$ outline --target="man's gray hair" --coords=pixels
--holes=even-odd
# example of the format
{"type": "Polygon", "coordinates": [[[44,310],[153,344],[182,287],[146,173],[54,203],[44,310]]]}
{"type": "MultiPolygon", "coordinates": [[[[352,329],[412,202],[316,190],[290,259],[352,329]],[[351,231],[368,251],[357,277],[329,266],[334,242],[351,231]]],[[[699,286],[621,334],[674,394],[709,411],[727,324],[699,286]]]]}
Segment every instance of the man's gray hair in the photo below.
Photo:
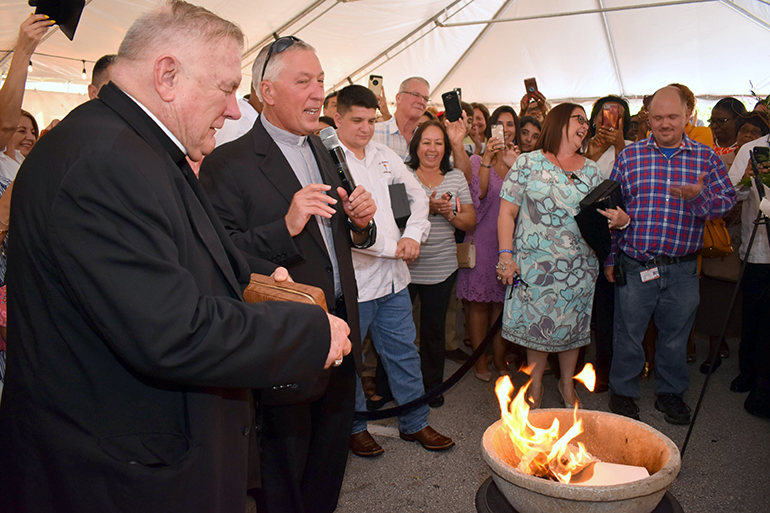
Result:
{"type": "Polygon", "coordinates": [[[252,66],[252,86],[256,92],[260,101],[263,101],[262,95],[259,85],[262,80],[275,81],[284,69],[283,58],[285,53],[296,51],[309,51],[316,52],[315,48],[301,40],[298,40],[281,52],[271,54],[268,64],[262,77],[262,71],[270,48],[274,42],[270,42],[260,50],[252,66]]]}
{"type": "Polygon", "coordinates": [[[398,93],[404,92],[409,84],[414,81],[420,82],[424,84],[430,90],[430,85],[428,81],[422,77],[414,76],[415,77],[410,77],[406,79],[400,84],[398,93]]]}
{"type": "Polygon", "coordinates": [[[236,24],[220,17],[204,8],[179,0],[169,0],[164,6],[154,11],[142,15],[130,27],[118,50],[118,59],[136,60],[144,56],[148,50],[166,47],[170,44],[189,42],[209,44],[217,44],[224,38],[230,38],[243,50],[244,33],[236,24]]]}

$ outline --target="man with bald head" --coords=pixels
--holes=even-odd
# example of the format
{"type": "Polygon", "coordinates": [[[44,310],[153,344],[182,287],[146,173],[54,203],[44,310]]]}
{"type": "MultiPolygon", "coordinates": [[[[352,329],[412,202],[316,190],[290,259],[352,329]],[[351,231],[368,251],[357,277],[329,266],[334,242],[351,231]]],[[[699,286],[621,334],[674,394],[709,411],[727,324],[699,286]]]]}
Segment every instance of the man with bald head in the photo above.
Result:
{"type": "MultiPolygon", "coordinates": [[[[226,119],[239,117],[235,94],[241,78],[240,63],[243,35],[237,26],[201,8],[173,0],[153,13],[141,16],[128,31],[112,67],[112,82],[101,88],[99,98],[79,106],[33,148],[19,172],[15,185],[11,219],[16,236],[9,253],[8,304],[16,314],[9,317],[8,366],[0,418],[0,511],[157,512],[243,512],[246,508],[248,446],[256,428],[252,388],[294,387],[297,382],[313,381],[350,350],[347,324],[316,306],[282,303],[245,304],[241,295],[250,278],[249,265],[228,237],[185,159],[197,161],[215,148],[214,133],[226,119]]],[[[277,265],[252,259],[252,267],[269,274],[277,265]]],[[[285,280],[285,269],[274,272],[285,280]]]]}
{"type": "Polygon", "coordinates": [[[684,134],[687,117],[686,98],[678,88],[670,86],[657,90],[650,105],[649,118],[652,133],[649,137],[626,147],[618,156],[610,178],[620,182],[628,216],[620,208],[607,212],[613,236],[613,251],[606,263],[605,272],[609,282],[616,282],[613,354],[610,375],[610,410],[638,420],[639,375],[645,363],[642,341],[651,316],[659,330],[655,364],[657,409],[663,412],[666,421],[673,424],[690,424],[690,409],[682,399],[689,382],[686,360],[686,345],[699,303],[697,252],[702,246],[705,220],[722,217],[735,203],[735,194],[721,159],[707,146],[693,141],[684,134]],[[614,278],[625,275],[625,284],[614,278]],[[614,272],[617,265],[623,273],[614,272]]]}
{"type": "Polygon", "coordinates": [[[350,248],[369,248],[376,240],[376,226],[373,219],[377,206],[361,184],[349,193],[344,188],[328,151],[315,134],[324,97],[324,71],[313,47],[293,36],[284,36],[261,49],[252,67],[252,79],[264,108],[253,128],[241,138],[221,146],[204,160],[200,174],[201,183],[236,246],[248,255],[265,258],[288,269],[294,281],[317,286],[324,291],[329,310],[349,321],[354,353],[314,383],[301,383],[297,390],[262,391],[260,455],[262,486],[255,496],[259,513],[332,512],[336,507],[345,469],[354,410],[356,369],[361,367],[359,318],[356,283],[350,248]]]}

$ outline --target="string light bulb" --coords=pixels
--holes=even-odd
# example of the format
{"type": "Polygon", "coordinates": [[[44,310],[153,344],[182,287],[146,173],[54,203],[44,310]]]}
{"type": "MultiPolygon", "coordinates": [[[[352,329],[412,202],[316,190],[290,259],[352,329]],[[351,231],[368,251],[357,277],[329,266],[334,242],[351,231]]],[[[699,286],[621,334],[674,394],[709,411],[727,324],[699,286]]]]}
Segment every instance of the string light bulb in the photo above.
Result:
{"type": "Polygon", "coordinates": [[[31,60],[30,59],[28,67],[28,71],[29,73],[33,72],[33,64],[31,60]]]}
{"type": "Polygon", "coordinates": [[[84,81],[85,80],[87,79],[87,75],[85,63],[85,60],[82,60],[83,65],[81,77],[84,81]]]}

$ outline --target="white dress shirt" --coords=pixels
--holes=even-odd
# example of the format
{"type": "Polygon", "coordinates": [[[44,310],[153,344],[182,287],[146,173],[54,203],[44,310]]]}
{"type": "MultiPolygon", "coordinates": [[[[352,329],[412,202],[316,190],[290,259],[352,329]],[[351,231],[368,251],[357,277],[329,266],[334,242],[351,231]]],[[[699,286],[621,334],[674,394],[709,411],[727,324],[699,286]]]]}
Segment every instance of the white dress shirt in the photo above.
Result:
{"type": "MultiPolygon", "coordinates": [[[[770,136],[764,136],[743,145],[738,152],[729,171],[728,175],[736,191],[738,201],[744,201],[741,214],[742,240],[740,251],[740,258],[745,261],[748,243],[750,239],[759,207],[759,196],[756,188],[753,183],[751,189],[745,188],[741,189],[737,187],[737,183],[741,181],[749,163],[749,151],[758,146],[770,146],[770,136]]],[[[757,264],[770,264],[770,247],[768,243],[767,232],[764,226],[760,225],[757,230],[748,261],[757,264]]],[[[770,193],[770,189],[765,186],[765,192],[766,196],[770,193]]]]}
{"type": "Polygon", "coordinates": [[[244,98],[238,98],[238,105],[240,110],[241,116],[238,120],[226,119],[222,128],[218,130],[215,135],[216,143],[216,147],[239,138],[249,131],[253,127],[254,123],[259,115],[254,107],[250,104],[248,100],[244,98]]]}
{"type": "Polygon", "coordinates": [[[24,157],[19,150],[15,150],[16,159],[9,157],[5,152],[4,148],[0,153],[0,176],[12,181],[14,180],[20,166],[24,159],[24,157]]]}
{"type": "Polygon", "coordinates": [[[401,157],[385,145],[371,141],[365,147],[365,158],[360,160],[342,144],[350,171],[356,184],[361,185],[371,193],[377,207],[374,219],[377,226],[377,237],[374,245],[366,249],[353,249],[352,254],[360,302],[372,300],[403,290],[411,281],[409,270],[405,262],[395,257],[398,241],[404,236],[421,243],[427,239],[430,229],[428,218],[429,206],[428,199],[414,174],[407,169],[401,157]],[[396,223],[392,210],[388,185],[403,182],[409,199],[411,214],[402,235],[396,223]]]}

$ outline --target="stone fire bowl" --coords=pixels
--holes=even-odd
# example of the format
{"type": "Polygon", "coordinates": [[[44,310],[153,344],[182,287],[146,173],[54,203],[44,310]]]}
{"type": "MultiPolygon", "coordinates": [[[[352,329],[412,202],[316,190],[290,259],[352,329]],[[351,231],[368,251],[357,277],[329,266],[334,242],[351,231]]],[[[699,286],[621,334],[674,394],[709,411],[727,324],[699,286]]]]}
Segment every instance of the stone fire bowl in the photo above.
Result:
{"type": "MultiPolygon", "coordinates": [[[[585,432],[574,439],[584,443],[590,453],[601,460],[610,463],[644,466],[650,473],[649,477],[626,484],[602,486],[588,486],[559,483],[525,474],[515,469],[519,462],[508,435],[501,430],[502,420],[497,421],[485,431],[482,442],[482,451],[484,458],[493,471],[494,482],[510,503],[520,513],[651,513],[662,499],[669,485],[679,473],[681,463],[679,451],[671,440],[658,431],[643,423],[610,413],[579,409],[578,416],[582,419],[585,432]]],[[[541,428],[550,428],[555,416],[559,420],[561,436],[573,425],[573,411],[566,409],[539,409],[528,412],[531,425],[541,428]]]]}

